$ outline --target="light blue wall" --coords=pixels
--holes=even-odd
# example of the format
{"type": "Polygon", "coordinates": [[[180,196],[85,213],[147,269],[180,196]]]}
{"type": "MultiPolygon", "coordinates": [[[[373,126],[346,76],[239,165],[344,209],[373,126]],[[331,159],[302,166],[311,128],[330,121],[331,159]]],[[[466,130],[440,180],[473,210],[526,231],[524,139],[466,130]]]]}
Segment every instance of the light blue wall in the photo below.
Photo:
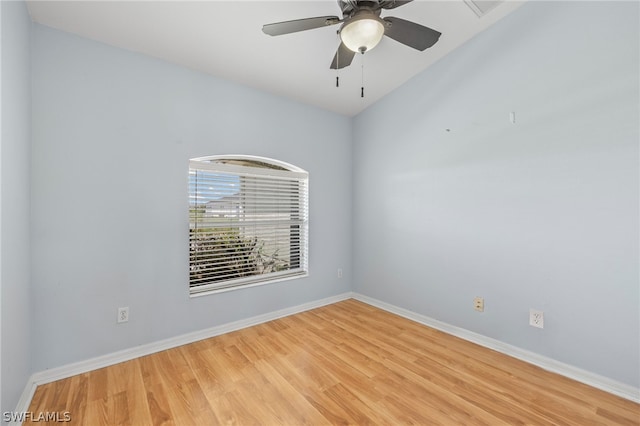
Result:
{"type": "Polygon", "coordinates": [[[640,306],[638,261],[639,143],[639,6],[637,2],[531,2],[460,48],[357,117],[354,122],[354,288],[358,292],[634,386],[640,386],[640,306]],[[545,312],[544,330],[528,326],[528,308],[536,308],[545,312]],[[485,297],[485,313],[475,312],[472,307],[473,296],[485,297]],[[517,125],[509,123],[509,111],[516,111],[517,125]]]}
{"type": "Polygon", "coordinates": [[[1,1],[0,5],[1,11],[1,50],[2,58],[1,81],[2,89],[0,162],[0,203],[2,207],[0,226],[0,255],[1,343],[1,412],[14,410],[31,372],[30,328],[32,311],[29,288],[30,278],[29,214],[30,208],[30,111],[31,107],[30,76],[30,49],[31,21],[24,2],[11,2],[1,1]]]}
{"type": "Polygon", "coordinates": [[[33,129],[32,196],[33,296],[33,370],[38,371],[202,329],[343,293],[351,289],[351,210],[351,119],[276,97],[134,53],[128,52],[37,25],[33,28],[33,129]],[[193,299],[188,298],[188,222],[187,171],[189,158],[215,154],[251,154],[279,159],[307,170],[310,175],[310,277],[193,299]],[[130,306],[130,322],[116,326],[117,307],[130,306]],[[344,268],[344,278],[337,279],[337,268],[344,268]]]}

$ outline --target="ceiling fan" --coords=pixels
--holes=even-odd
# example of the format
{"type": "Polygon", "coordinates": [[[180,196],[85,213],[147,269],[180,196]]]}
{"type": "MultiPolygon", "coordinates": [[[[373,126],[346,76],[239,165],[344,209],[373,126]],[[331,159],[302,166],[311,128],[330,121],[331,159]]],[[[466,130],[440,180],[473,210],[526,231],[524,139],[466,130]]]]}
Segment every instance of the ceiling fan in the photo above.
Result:
{"type": "Polygon", "coordinates": [[[343,19],[336,16],[324,16],[267,24],[262,29],[264,33],[273,36],[286,34],[318,28],[343,23],[338,31],[341,41],[331,64],[330,69],[340,69],[350,65],[356,52],[363,53],[372,49],[378,44],[384,35],[415,49],[422,51],[434,45],[442,34],[435,30],[410,21],[394,17],[380,17],[382,9],[394,9],[413,1],[389,0],[338,0],[338,4],[342,11],[343,19]]]}

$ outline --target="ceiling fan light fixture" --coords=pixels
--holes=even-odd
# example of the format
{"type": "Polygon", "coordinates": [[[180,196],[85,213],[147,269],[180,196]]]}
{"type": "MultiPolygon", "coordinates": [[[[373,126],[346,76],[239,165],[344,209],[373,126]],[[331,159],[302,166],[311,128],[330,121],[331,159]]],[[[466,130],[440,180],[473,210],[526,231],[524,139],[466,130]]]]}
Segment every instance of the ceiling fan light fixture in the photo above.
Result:
{"type": "Polygon", "coordinates": [[[340,37],[345,46],[352,51],[363,53],[374,48],[381,40],[384,34],[385,27],[382,19],[373,14],[366,14],[356,16],[345,24],[340,31],[340,37]]]}

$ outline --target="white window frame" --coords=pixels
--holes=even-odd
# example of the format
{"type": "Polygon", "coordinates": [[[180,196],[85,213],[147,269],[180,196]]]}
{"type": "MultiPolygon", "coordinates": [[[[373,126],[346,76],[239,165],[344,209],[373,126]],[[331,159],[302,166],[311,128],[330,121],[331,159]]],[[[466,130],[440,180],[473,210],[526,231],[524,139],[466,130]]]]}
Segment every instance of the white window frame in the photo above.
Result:
{"type": "Polygon", "coordinates": [[[308,173],[302,169],[281,161],[263,157],[240,155],[219,155],[190,159],[189,165],[189,292],[192,297],[266,284],[308,276],[308,173]],[[221,248],[220,240],[226,238],[225,233],[231,233],[232,247],[243,247],[238,254],[229,254],[229,250],[221,248]],[[235,186],[239,188],[226,197],[218,195],[235,186]],[[254,163],[250,166],[234,164],[233,160],[254,163]],[[276,168],[260,167],[259,162],[276,168]],[[228,267],[229,262],[241,266],[228,267]],[[281,248],[284,255],[279,254],[281,248]]]}

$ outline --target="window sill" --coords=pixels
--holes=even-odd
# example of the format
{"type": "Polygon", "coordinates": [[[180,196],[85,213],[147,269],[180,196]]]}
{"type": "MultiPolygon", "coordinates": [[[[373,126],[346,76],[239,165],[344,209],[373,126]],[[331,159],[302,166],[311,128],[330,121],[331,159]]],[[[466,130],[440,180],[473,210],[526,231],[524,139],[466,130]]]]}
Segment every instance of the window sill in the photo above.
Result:
{"type": "Polygon", "coordinates": [[[213,289],[194,293],[190,291],[189,297],[194,298],[227,292],[231,291],[240,290],[260,286],[272,284],[280,282],[304,278],[309,276],[309,272],[306,272],[295,275],[278,278],[271,279],[267,281],[258,282],[241,285],[230,287],[217,289],[213,289]]]}

